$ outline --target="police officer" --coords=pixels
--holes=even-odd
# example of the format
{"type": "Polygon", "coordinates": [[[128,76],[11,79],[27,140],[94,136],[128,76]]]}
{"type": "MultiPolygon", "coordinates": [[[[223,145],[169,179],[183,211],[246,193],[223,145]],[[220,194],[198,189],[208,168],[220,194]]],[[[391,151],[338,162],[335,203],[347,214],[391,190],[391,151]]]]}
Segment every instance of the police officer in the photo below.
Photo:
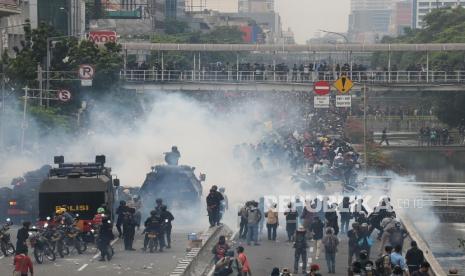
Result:
{"type": "Polygon", "coordinates": [[[123,228],[123,232],[124,244],[125,250],[132,251],[134,251],[133,245],[135,233],[136,222],[134,218],[135,210],[134,208],[128,208],[128,211],[124,213],[122,224],[123,228]]]}
{"type": "Polygon", "coordinates": [[[172,213],[167,210],[167,205],[166,207],[165,205],[161,207],[161,217],[164,227],[164,235],[166,235],[166,240],[167,244],[166,248],[171,248],[171,236],[172,226],[172,222],[174,219],[174,215],[173,217],[172,213]]]}
{"type": "Polygon", "coordinates": [[[128,208],[126,204],[126,201],[122,200],[116,211],[117,217],[117,221],[116,226],[120,239],[122,236],[122,231],[121,226],[123,222],[124,214],[125,213],[127,212],[128,208]]]}
{"type": "Polygon", "coordinates": [[[114,235],[112,231],[112,226],[111,221],[104,219],[103,218],[102,222],[101,226],[100,226],[97,238],[97,246],[101,253],[101,257],[99,261],[105,261],[105,257],[109,262],[111,260],[112,256],[112,252],[109,252],[110,248],[110,244],[113,239],[114,239],[114,235]]]}
{"type": "Polygon", "coordinates": [[[163,251],[164,243],[163,223],[162,218],[159,213],[153,210],[150,214],[150,217],[145,220],[144,224],[145,228],[144,233],[145,233],[144,244],[143,250],[146,251],[148,246],[149,240],[148,234],[152,232],[156,234],[157,235],[157,239],[159,246],[159,251],[161,252],[163,251]]]}

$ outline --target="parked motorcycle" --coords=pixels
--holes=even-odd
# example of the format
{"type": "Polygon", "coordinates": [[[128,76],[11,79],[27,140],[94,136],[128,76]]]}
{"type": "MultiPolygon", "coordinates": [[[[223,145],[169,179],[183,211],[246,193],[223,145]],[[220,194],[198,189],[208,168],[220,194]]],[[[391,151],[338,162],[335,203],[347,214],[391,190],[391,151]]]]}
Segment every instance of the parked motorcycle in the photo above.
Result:
{"type": "Polygon", "coordinates": [[[46,228],[40,230],[35,228],[35,225],[32,229],[36,231],[32,231],[28,234],[30,235],[29,240],[30,240],[31,248],[33,248],[33,254],[38,264],[42,264],[45,258],[46,259],[52,262],[56,260],[56,256],[53,249],[51,239],[50,241],[48,237],[47,223],[43,226],[46,228]]]}
{"type": "Polygon", "coordinates": [[[8,218],[5,223],[0,230],[0,249],[4,256],[9,256],[14,254],[15,252],[15,248],[11,242],[11,237],[9,232],[8,234],[9,229],[12,224],[11,220],[8,218]]]}

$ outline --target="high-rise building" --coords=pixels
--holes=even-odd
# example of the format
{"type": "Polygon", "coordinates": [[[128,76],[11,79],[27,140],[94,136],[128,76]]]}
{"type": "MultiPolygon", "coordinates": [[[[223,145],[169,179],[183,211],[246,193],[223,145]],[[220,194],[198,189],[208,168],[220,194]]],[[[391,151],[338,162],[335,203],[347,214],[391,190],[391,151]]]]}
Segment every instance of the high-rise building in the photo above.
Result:
{"type": "Polygon", "coordinates": [[[44,23],[54,27],[59,32],[66,35],[77,36],[83,36],[85,31],[85,14],[85,4],[83,1],[61,0],[37,0],[37,19],[39,23],[44,23]]]}
{"type": "Polygon", "coordinates": [[[263,13],[274,12],[274,0],[239,0],[238,3],[238,12],[241,13],[263,13]]]}
{"type": "Polygon", "coordinates": [[[351,11],[368,10],[379,10],[383,9],[390,8],[393,2],[392,0],[351,0],[351,11]]]}
{"type": "Polygon", "coordinates": [[[391,21],[394,0],[351,0],[351,13],[349,17],[349,28],[348,33],[351,41],[358,42],[374,42],[389,34],[389,29],[391,21]]]}
{"type": "Polygon", "coordinates": [[[185,0],[166,0],[165,5],[165,17],[168,18],[174,19],[181,18],[185,16],[185,4],[186,6],[185,0]]]}
{"type": "Polygon", "coordinates": [[[399,35],[403,35],[405,28],[412,28],[412,24],[413,6],[411,0],[402,0],[395,3],[393,7],[393,11],[392,13],[390,30],[391,34],[396,36],[399,35]]]}
{"type": "Polygon", "coordinates": [[[428,13],[437,8],[447,7],[460,6],[465,7],[465,0],[413,0],[413,28],[422,28],[424,23],[423,24],[423,19],[428,13]]]}

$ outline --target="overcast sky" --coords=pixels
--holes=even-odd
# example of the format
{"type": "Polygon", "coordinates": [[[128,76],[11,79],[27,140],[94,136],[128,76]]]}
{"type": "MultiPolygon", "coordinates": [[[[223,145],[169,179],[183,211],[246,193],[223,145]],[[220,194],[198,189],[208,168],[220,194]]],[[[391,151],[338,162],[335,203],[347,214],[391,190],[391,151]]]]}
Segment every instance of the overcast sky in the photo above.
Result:
{"type": "MultiPolygon", "coordinates": [[[[276,0],[276,9],[280,14],[282,18],[284,28],[290,27],[294,31],[296,39],[298,43],[305,43],[306,40],[314,36],[319,29],[338,32],[346,32],[348,23],[348,15],[350,11],[350,0],[276,0]]],[[[231,11],[237,10],[237,0],[206,0],[210,8],[231,11]]]]}

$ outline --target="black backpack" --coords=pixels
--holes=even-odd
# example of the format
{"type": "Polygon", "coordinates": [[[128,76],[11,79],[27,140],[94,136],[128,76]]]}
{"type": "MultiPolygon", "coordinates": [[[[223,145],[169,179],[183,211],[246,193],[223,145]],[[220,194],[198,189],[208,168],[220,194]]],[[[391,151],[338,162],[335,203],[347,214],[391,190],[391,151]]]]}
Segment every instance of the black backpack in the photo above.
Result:
{"type": "Polygon", "coordinates": [[[386,272],[386,267],[384,265],[384,260],[387,256],[389,259],[389,264],[391,263],[390,260],[390,256],[388,254],[384,254],[386,255],[383,255],[375,261],[376,271],[381,274],[378,275],[383,275],[385,274],[382,274],[386,272]]]}

